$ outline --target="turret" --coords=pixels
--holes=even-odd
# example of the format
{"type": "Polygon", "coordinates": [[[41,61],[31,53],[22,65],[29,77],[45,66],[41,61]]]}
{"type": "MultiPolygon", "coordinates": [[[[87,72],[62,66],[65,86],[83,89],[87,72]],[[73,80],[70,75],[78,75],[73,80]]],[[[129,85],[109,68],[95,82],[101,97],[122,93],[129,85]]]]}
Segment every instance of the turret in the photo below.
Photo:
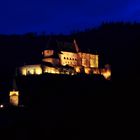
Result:
{"type": "Polygon", "coordinates": [[[9,95],[10,101],[9,101],[11,105],[16,106],[20,105],[19,104],[19,90],[18,92],[17,87],[15,79],[14,78],[12,85],[12,91],[10,91],[9,95]]]}
{"type": "Polygon", "coordinates": [[[42,56],[43,56],[42,60],[43,64],[47,65],[48,64],[50,63],[52,66],[56,66],[60,64],[60,63],[58,52],[59,52],[56,40],[55,42],[53,42],[50,40],[49,40],[46,47],[42,52],[42,56]]]}

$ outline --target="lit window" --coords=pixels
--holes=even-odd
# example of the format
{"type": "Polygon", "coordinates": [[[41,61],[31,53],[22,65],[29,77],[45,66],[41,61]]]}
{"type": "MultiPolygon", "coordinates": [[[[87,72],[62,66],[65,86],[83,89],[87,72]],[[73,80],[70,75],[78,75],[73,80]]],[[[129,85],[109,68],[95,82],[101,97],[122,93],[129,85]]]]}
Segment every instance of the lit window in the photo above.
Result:
{"type": "Polygon", "coordinates": [[[40,68],[36,68],[36,74],[40,75],[41,73],[42,75],[42,69],[40,68]]]}

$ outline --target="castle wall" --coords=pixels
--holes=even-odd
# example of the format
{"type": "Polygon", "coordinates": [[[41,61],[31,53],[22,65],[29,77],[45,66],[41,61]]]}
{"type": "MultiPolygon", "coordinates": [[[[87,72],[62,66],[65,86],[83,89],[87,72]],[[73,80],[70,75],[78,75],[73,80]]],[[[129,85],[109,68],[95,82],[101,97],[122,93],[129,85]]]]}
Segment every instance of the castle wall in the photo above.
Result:
{"type": "Polygon", "coordinates": [[[77,66],[77,53],[67,52],[61,51],[61,54],[59,54],[60,60],[60,64],[63,66],[67,65],[72,66],[77,66]]]}
{"type": "Polygon", "coordinates": [[[58,53],[60,60],[56,58],[51,57],[54,55],[54,50],[44,50],[43,53],[44,58],[41,60],[44,62],[48,62],[52,64],[53,66],[57,65],[61,65],[63,66],[68,65],[73,67],[78,66],[82,66],[87,68],[91,67],[92,68],[98,68],[99,66],[99,56],[97,55],[92,54],[88,53],[84,53],[80,52],[76,53],[71,52],[61,51],[61,52],[59,55],[58,53]]]}
{"type": "Polygon", "coordinates": [[[26,65],[21,67],[20,68],[20,73],[23,75],[28,75],[29,74],[33,75],[34,74],[38,74],[36,75],[42,74],[42,70],[40,65],[26,65]]]}
{"type": "MultiPolygon", "coordinates": [[[[79,52],[79,53],[66,52],[62,51],[62,54],[59,54],[60,60],[60,65],[64,65],[62,66],[68,65],[73,67],[78,66],[82,66],[86,68],[98,68],[99,63],[98,62],[99,60],[98,55],[97,55],[86,53],[79,52]]],[[[85,71],[88,73],[87,71],[90,71],[88,70],[85,71]]],[[[79,71],[78,69],[77,67],[77,71],[79,71]]]]}
{"type": "Polygon", "coordinates": [[[60,63],[59,59],[55,58],[45,58],[41,60],[44,62],[48,62],[55,66],[55,65],[59,65],[60,63]]]}
{"type": "Polygon", "coordinates": [[[60,74],[60,73],[59,69],[58,69],[54,67],[45,66],[44,69],[44,73],[49,73],[56,74],[60,74]]]}
{"type": "Polygon", "coordinates": [[[81,52],[77,54],[79,55],[79,57],[78,62],[79,60],[79,65],[83,66],[84,67],[98,68],[98,64],[99,60],[98,55],[91,54],[87,53],[83,53],[81,52]]]}
{"type": "Polygon", "coordinates": [[[44,57],[49,57],[53,55],[54,54],[54,50],[44,50],[42,53],[44,57]]]}
{"type": "Polygon", "coordinates": [[[99,66],[99,56],[97,55],[90,54],[90,67],[93,68],[98,68],[99,66]]]}
{"type": "Polygon", "coordinates": [[[79,52],[78,47],[77,49],[77,53],[72,52],[62,51],[60,53],[56,52],[53,50],[44,50],[42,53],[43,57],[42,61],[46,63],[43,67],[43,72],[42,69],[41,64],[35,65],[27,65],[20,68],[20,71],[22,75],[35,74],[39,74],[37,75],[44,73],[64,74],[74,74],[78,73],[95,74],[100,74],[104,75],[105,78],[108,78],[110,75],[110,71],[104,70],[100,70],[99,67],[99,55],[95,55],[95,54],[79,52]],[[47,63],[49,63],[53,64],[51,66],[47,65],[47,63]],[[67,65],[72,67],[62,67],[67,65]]]}
{"type": "Polygon", "coordinates": [[[82,52],[79,53],[81,60],[81,66],[86,67],[90,67],[90,54],[86,53],[80,53],[82,52]]]}
{"type": "Polygon", "coordinates": [[[9,93],[10,99],[10,104],[16,106],[20,105],[19,104],[19,91],[10,91],[10,95],[9,93]]]}

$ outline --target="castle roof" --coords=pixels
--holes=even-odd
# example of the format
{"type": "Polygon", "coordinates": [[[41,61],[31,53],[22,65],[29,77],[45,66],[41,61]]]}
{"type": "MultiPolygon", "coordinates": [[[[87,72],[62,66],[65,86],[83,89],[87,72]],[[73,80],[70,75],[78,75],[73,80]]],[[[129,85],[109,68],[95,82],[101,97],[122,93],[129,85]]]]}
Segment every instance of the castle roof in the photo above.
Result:
{"type": "Polygon", "coordinates": [[[53,50],[57,53],[60,53],[60,51],[77,52],[75,46],[76,45],[72,42],[73,43],[67,42],[62,42],[55,40],[49,39],[46,45],[45,50],[53,50]]]}

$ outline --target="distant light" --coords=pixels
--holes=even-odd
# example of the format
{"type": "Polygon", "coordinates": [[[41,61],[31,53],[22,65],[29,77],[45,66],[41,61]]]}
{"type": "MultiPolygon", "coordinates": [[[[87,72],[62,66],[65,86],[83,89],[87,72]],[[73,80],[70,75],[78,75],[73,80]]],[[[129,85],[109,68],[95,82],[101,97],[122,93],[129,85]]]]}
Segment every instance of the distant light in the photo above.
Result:
{"type": "Polygon", "coordinates": [[[19,105],[19,107],[24,107],[24,105],[19,105]]]}
{"type": "Polygon", "coordinates": [[[0,108],[3,108],[5,106],[2,104],[1,103],[0,108]]]}

